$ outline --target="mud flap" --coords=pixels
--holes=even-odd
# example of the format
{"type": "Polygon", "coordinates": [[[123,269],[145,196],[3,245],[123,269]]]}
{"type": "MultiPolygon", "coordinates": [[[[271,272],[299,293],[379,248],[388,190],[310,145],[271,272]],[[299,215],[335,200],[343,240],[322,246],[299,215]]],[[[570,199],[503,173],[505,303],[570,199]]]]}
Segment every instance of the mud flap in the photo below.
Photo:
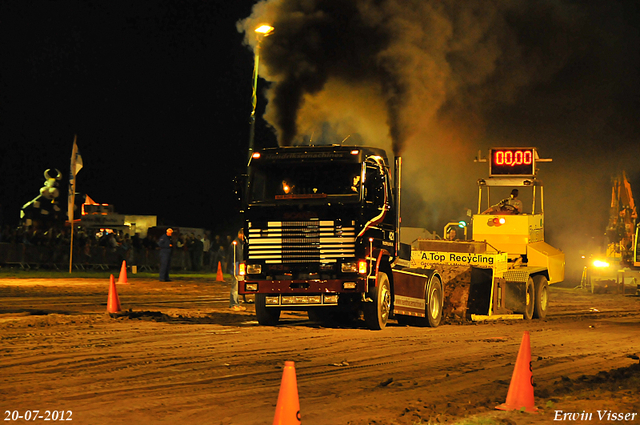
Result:
{"type": "Polygon", "coordinates": [[[469,294],[468,302],[467,319],[471,318],[470,314],[490,315],[493,278],[493,273],[491,269],[486,269],[471,266],[469,294]]]}
{"type": "Polygon", "coordinates": [[[520,282],[508,281],[505,287],[505,306],[509,309],[515,311],[524,311],[526,304],[526,282],[520,282]]]}
{"type": "Polygon", "coordinates": [[[444,296],[443,317],[449,320],[460,321],[465,321],[471,319],[471,316],[476,314],[487,315],[490,309],[491,289],[493,278],[493,270],[472,266],[459,266],[455,265],[443,267],[439,271],[443,279],[444,287],[444,296]]]}

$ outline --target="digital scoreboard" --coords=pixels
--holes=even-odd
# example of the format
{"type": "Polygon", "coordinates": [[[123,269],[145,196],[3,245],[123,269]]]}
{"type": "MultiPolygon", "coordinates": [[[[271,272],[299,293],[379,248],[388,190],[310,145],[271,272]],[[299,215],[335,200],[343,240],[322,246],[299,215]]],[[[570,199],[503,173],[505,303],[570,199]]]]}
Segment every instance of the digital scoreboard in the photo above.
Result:
{"type": "Polygon", "coordinates": [[[535,176],[535,148],[492,148],[490,151],[490,176],[535,176]]]}

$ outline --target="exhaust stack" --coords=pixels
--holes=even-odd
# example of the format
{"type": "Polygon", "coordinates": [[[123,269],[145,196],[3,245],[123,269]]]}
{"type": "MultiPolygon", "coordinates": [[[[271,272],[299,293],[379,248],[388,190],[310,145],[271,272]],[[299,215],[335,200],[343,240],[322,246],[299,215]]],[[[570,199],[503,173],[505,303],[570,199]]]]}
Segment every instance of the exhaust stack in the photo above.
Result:
{"type": "Polygon", "coordinates": [[[395,223],[396,227],[395,244],[395,259],[399,258],[400,252],[400,248],[401,220],[401,181],[402,163],[402,159],[399,155],[394,158],[395,165],[394,174],[394,184],[395,206],[395,223]]]}

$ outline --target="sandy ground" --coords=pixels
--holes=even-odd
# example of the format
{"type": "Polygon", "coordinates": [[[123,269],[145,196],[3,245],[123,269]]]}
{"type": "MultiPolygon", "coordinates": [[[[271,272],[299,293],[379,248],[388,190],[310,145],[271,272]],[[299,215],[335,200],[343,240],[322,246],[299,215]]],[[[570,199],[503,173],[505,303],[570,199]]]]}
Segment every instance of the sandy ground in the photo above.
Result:
{"type": "Polygon", "coordinates": [[[283,323],[275,328],[258,326],[251,303],[245,313],[228,310],[228,285],[203,279],[182,279],[167,283],[129,277],[129,284],[116,285],[123,312],[117,315],[105,314],[109,281],[90,279],[0,279],[0,405],[4,422],[25,423],[11,420],[14,410],[22,417],[28,411],[51,412],[79,424],[272,424],[285,360],[295,361],[302,424],[425,424],[448,423],[489,424],[612,423],[610,412],[630,414],[615,423],[640,423],[640,298],[632,295],[594,294],[568,288],[550,287],[551,307],[546,320],[459,324],[446,324],[434,329],[401,326],[392,321],[384,331],[370,331],[359,322],[350,327],[325,328],[308,320],[305,312],[285,314],[283,323]],[[537,414],[497,411],[495,406],[505,401],[524,331],[529,332],[537,414]],[[565,412],[585,421],[563,420],[565,412]]]}

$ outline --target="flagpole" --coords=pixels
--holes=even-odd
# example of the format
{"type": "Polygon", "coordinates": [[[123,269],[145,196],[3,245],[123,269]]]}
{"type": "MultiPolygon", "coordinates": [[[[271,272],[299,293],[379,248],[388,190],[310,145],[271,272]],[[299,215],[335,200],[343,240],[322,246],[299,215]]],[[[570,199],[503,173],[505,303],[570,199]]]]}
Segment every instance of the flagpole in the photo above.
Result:
{"type": "Polygon", "coordinates": [[[78,152],[77,145],[77,135],[74,135],[74,140],[72,150],[70,170],[70,176],[68,200],[68,214],[70,225],[71,232],[70,243],[70,252],[69,273],[72,273],[73,250],[74,230],[74,217],[75,195],[75,180],[77,172],[76,169],[76,157],[78,152]]]}

